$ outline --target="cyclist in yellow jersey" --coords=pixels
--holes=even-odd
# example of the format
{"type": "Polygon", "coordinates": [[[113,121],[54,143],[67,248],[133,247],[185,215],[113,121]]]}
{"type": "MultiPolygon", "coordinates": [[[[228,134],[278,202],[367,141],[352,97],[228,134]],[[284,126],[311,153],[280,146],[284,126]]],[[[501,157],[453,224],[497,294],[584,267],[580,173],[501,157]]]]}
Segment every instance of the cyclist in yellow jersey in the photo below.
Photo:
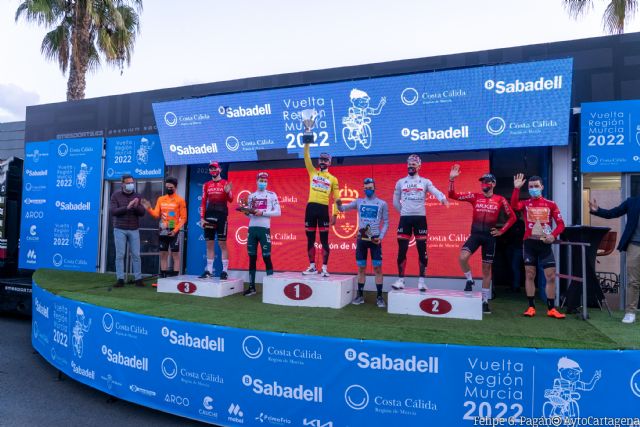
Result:
{"type": "Polygon", "coordinates": [[[305,212],[305,227],[307,238],[308,254],[310,265],[302,274],[318,274],[315,262],[315,248],[316,228],[318,229],[323,253],[322,277],[329,277],[327,266],[330,251],[328,239],[329,227],[335,224],[338,211],[337,206],[339,202],[339,188],[337,178],[328,172],[328,168],[331,164],[331,156],[327,153],[321,153],[318,162],[319,171],[314,167],[310,157],[310,145],[314,140],[313,134],[306,132],[303,138],[304,146],[304,159],[306,168],[309,174],[310,184],[308,201],[305,212]],[[331,193],[333,196],[333,215],[329,220],[329,202],[331,193]]]}

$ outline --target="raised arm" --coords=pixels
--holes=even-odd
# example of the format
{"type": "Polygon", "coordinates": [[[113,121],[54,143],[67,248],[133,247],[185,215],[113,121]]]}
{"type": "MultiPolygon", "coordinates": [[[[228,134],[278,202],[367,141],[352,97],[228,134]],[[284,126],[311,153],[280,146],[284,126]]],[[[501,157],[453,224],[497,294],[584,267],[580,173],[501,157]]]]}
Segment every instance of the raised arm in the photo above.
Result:
{"type": "Polygon", "coordinates": [[[310,155],[310,145],[313,141],[313,135],[306,135],[306,133],[303,137],[304,145],[304,160],[305,166],[309,174],[309,175],[313,175],[316,171],[311,160],[310,155]]]}
{"type": "MultiPolygon", "coordinates": [[[[591,210],[590,212],[592,215],[608,219],[615,218],[625,215],[628,212],[629,202],[630,199],[628,198],[618,206],[608,210],[603,208],[599,207],[595,210],[591,210]]],[[[594,204],[596,203],[594,199],[594,204]]]]}
{"type": "Polygon", "coordinates": [[[521,211],[523,208],[523,204],[520,200],[520,189],[518,188],[514,188],[511,198],[511,208],[516,211],[521,211]]]}

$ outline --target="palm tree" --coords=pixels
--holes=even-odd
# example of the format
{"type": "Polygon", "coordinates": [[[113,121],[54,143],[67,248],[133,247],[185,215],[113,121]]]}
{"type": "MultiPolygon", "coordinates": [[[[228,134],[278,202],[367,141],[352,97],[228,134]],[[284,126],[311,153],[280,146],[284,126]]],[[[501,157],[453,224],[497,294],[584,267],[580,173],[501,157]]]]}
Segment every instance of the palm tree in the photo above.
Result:
{"type": "Polygon", "coordinates": [[[142,10],[142,0],[24,0],[18,7],[15,17],[16,22],[22,17],[27,21],[51,28],[42,41],[41,52],[47,59],[56,61],[64,75],[68,70],[67,100],[76,100],[85,98],[86,78],[87,72],[97,70],[103,57],[107,64],[119,67],[122,73],[125,61],[129,66],[136,37],[139,31],[139,14],[142,10]]]}
{"type": "MultiPolygon", "coordinates": [[[[609,34],[624,34],[625,24],[632,20],[638,8],[638,0],[609,0],[602,19],[604,31],[609,34]]],[[[594,0],[563,0],[565,8],[572,18],[577,19],[586,14],[593,9],[594,0]]]]}

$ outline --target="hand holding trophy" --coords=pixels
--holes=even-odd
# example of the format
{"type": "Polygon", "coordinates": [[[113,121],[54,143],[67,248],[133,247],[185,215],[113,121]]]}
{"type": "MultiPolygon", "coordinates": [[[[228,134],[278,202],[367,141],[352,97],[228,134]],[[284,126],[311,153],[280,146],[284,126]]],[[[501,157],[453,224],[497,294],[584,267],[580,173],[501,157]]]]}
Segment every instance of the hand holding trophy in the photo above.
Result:
{"type": "Polygon", "coordinates": [[[373,236],[369,223],[365,227],[359,230],[360,239],[364,241],[371,241],[373,236]]]}
{"type": "Polygon", "coordinates": [[[254,214],[255,210],[250,206],[249,205],[248,198],[245,194],[245,196],[240,197],[238,201],[239,203],[238,207],[236,207],[236,210],[241,212],[245,214],[245,215],[254,214]]]}
{"type": "Polygon", "coordinates": [[[304,134],[311,134],[313,129],[315,126],[316,120],[318,116],[318,112],[314,109],[306,109],[300,112],[300,116],[302,123],[304,127],[304,134]]]}

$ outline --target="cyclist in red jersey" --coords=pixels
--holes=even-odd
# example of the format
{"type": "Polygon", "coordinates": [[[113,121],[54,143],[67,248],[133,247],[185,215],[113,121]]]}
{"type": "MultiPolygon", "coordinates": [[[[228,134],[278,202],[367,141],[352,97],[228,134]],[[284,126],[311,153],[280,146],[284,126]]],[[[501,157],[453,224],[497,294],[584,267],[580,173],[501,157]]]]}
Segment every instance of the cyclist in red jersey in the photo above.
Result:
{"type": "Polygon", "coordinates": [[[482,193],[476,193],[471,192],[461,193],[455,192],[454,181],[460,174],[460,166],[456,164],[452,168],[450,174],[450,181],[448,197],[451,199],[469,202],[473,207],[473,216],[470,236],[461,248],[459,262],[466,279],[465,291],[470,292],[474,283],[469,263],[469,258],[478,248],[482,246],[482,290],[483,312],[487,314],[491,313],[488,301],[490,296],[490,288],[493,258],[495,253],[496,237],[505,233],[516,222],[516,217],[505,198],[493,193],[496,183],[495,175],[487,173],[480,178],[482,193]],[[509,218],[500,230],[496,228],[499,215],[503,209],[509,218]]]}
{"type": "Polygon", "coordinates": [[[523,254],[526,277],[526,290],[529,306],[523,316],[532,317],[536,314],[534,299],[535,295],[535,281],[537,266],[539,262],[544,270],[546,282],[546,290],[548,310],[547,315],[552,318],[561,319],[566,317],[555,308],[555,278],[556,272],[554,255],[551,249],[551,245],[563,231],[565,226],[558,206],[553,201],[542,198],[542,179],[538,176],[529,177],[528,187],[531,198],[520,202],[520,190],[526,180],[521,172],[514,177],[514,188],[511,199],[511,205],[515,211],[523,211],[525,224],[525,230],[523,248],[523,254]],[[552,230],[552,221],[556,222],[556,228],[552,230]]]}
{"type": "Polygon", "coordinates": [[[203,278],[212,277],[214,257],[214,247],[216,236],[221,250],[223,271],[220,276],[221,281],[228,278],[227,268],[228,270],[227,229],[228,208],[227,204],[233,200],[232,191],[232,184],[221,178],[221,169],[218,162],[212,161],[209,165],[209,172],[212,178],[203,185],[202,201],[200,211],[201,223],[204,229],[204,237],[206,242],[207,262],[204,273],[198,277],[203,278]]]}

